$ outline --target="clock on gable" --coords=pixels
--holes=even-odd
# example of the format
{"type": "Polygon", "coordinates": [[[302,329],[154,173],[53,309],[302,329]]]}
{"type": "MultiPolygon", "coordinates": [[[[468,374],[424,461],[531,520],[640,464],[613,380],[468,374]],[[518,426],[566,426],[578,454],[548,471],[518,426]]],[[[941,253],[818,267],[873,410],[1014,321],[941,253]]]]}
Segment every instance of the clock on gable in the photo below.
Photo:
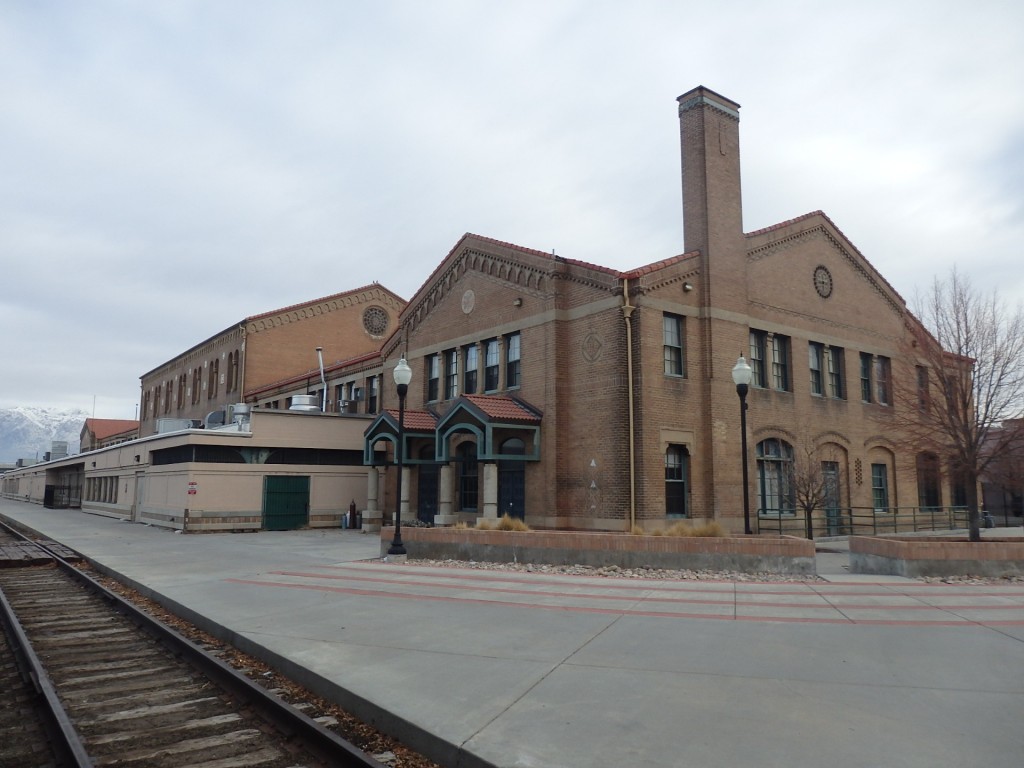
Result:
{"type": "Polygon", "coordinates": [[[822,298],[827,298],[831,295],[833,288],[833,280],[830,272],[824,265],[820,265],[815,268],[813,275],[813,279],[816,291],[822,298]]]}

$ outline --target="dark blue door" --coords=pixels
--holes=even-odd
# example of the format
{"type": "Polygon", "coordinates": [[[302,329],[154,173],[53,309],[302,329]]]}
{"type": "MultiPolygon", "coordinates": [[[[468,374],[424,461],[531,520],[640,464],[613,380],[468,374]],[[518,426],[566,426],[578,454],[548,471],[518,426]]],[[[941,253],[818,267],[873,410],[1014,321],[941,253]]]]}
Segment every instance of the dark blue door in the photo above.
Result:
{"type": "MultiPolygon", "coordinates": [[[[503,459],[498,462],[498,513],[499,517],[507,514],[511,517],[523,519],[525,515],[525,462],[521,460],[503,459]]],[[[521,439],[511,438],[501,444],[500,453],[507,455],[523,455],[526,447],[521,439]]]]}

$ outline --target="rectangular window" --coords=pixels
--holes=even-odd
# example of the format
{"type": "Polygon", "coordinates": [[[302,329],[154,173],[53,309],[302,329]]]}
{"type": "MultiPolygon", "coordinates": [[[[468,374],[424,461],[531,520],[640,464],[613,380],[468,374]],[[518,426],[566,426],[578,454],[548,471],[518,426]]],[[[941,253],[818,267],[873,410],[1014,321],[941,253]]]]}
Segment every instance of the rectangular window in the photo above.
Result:
{"type": "Polygon", "coordinates": [[[874,358],[875,368],[875,380],[877,396],[877,403],[884,405],[891,405],[891,367],[889,357],[877,356],[874,358]]]}
{"type": "Polygon", "coordinates": [[[816,342],[809,342],[809,359],[810,381],[810,389],[812,394],[820,396],[824,395],[823,375],[824,353],[824,345],[816,342]]]}
{"type": "Polygon", "coordinates": [[[439,398],[439,391],[441,358],[439,354],[433,354],[428,357],[426,365],[427,369],[427,402],[436,402],[439,398]]]}
{"type": "Polygon", "coordinates": [[[521,362],[520,333],[515,333],[509,335],[506,339],[506,389],[512,389],[520,387],[521,383],[521,362]]]}
{"type": "Polygon", "coordinates": [[[688,452],[684,446],[669,445],[665,455],[665,482],[666,516],[687,516],[687,492],[686,487],[688,480],[688,452]]]}
{"type": "Polygon", "coordinates": [[[790,391],[789,366],[789,351],[790,341],[789,337],[775,333],[772,337],[772,376],[774,389],[781,391],[790,391]]]}
{"type": "Polygon", "coordinates": [[[497,339],[490,339],[485,342],[485,383],[484,381],[485,392],[493,392],[498,390],[499,386],[499,367],[500,363],[499,354],[499,345],[497,339]]]}
{"type": "Polygon", "coordinates": [[[862,352],[860,355],[860,368],[861,398],[863,402],[868,403],[873,402],[872,393],[872,372],[873,368],[872,355],[862,352]]]}
{"type": "Polygon", "coordinates": [[[840,347],[830,346],[826,350],[826,358],[828,374],[829,395],[833,398],[840,399],[845,399],[846,396],[844,384],[844,349],[840,347]]]}
{"type": "Polygon", "coordinates": [[[665,313],[663,319],[664,374],[679,377],[684,376],[683,320],[681,316],[665,313]]]}
{"type": "Polygon", "coordinates": [[[378,403],[378,377],[374,376],[367,379],[367,413],[372,414],[377,413],[378,403]]]}
{"type": "Polygon", "coordinates": [[[458,395],[458,350],[453,349],[445,352],[445,368],[446,372],[445,379],[445,399],[455,399],[458,395]]]}
{"type": "Polygon", "coordinates": [[[872,463],[871,467],[872,483],[873,506],[876,513],[884,513],[889,511],[889,500],[887,470],[887,464],[872,463]]]}
{"type": "Polygon", "coordinates": [[[466,347],[464,351],[464,388],[463,390],[465,394],[475,394],[477,390],[477,385],[479,362],[479,355],[478,348],[475,344],[466,347]]]}
{"type": "Polygon", "coordinates": [[[750,358],[749,363],[752,369],[752,377],[751,386],[762,388],[767,388],[767,379],[765,363],[766,355],[767,335],[765,331],[751,330],[749,335],[750,353],[750,358]]]}

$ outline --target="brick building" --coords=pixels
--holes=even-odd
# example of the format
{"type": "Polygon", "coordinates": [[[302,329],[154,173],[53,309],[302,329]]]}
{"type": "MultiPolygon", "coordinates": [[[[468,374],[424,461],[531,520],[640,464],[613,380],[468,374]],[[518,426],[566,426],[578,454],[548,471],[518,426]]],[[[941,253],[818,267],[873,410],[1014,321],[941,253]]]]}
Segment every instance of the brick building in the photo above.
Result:
{"type": "Polygon", "coordinates": [[[118,444],[136,439],[139,435],[139,422],[134,420],[123,420],[88,418],[84,422],[80,435],[80,452],[85,452],[118,444]]]}
{"type": "MultiPolygon", "coordinates": [[[[221,412],[231,404],[256,400],[246,393],[268,390],[276,382],[297,376],[304,383],[301,392],[322,396],[317,346],[328,363],[377,352],[383,339],[393,332],[405,301],[377,283],[368,286],[245,318],[141,376],[140,433],[143,437],[157,432],[160,419],[202,422],[209,414],[221,412]]],[[[285,397],[272,400],[264,398],[263,407],[289,408],[290,401],[285,397]]],[[[337,410],[337,404],[329,397],[328,410],[337,410]]]]}
{"type": "Polygon", "coordinates": [[[536,527],[623,530],[635,522],[652,528],[674,517],[716,519],[735,532],[744,529],[740,406],[731,372],[741,352],[754,370],[747,410],[749,490],[756,531],[797,515],[792,479],[801,463],[826,477],[828,493],[819,515],[854,509],[885,516],[894,509],[955,504],[962,496],[939,457],[916,450],[908,424],[929,416],[922,406],[930,372],[914,356],[910,329],[918,326],[902,299],[828,217],[819,211],[755,232],[743,233],[739,144],[739,105],[701,86],[679,97],[685,253],[629,271],[618,271],[468,234],[457,243],[402,311],[396,332],[381,346],[383,411],[367,430],[364,448],[367,464],[397,442],[397,398],[390,372],[403,354],[414,371],[406,405],[405,480],[409,514],[442,523],[510,512],[536,527]]]}

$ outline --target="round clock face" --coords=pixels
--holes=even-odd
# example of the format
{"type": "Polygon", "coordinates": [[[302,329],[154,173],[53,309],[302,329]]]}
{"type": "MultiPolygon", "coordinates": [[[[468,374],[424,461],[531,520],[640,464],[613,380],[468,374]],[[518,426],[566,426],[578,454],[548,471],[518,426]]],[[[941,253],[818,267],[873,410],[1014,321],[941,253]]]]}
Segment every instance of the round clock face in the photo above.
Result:
{"type": "Polygon", "coordinates": [[[823,266],[819,266],[815,269],[813,277],[816,290],[821,297],[827,298],[831,295],[833,288],[832,276],[827,268],[823,266]]]}

